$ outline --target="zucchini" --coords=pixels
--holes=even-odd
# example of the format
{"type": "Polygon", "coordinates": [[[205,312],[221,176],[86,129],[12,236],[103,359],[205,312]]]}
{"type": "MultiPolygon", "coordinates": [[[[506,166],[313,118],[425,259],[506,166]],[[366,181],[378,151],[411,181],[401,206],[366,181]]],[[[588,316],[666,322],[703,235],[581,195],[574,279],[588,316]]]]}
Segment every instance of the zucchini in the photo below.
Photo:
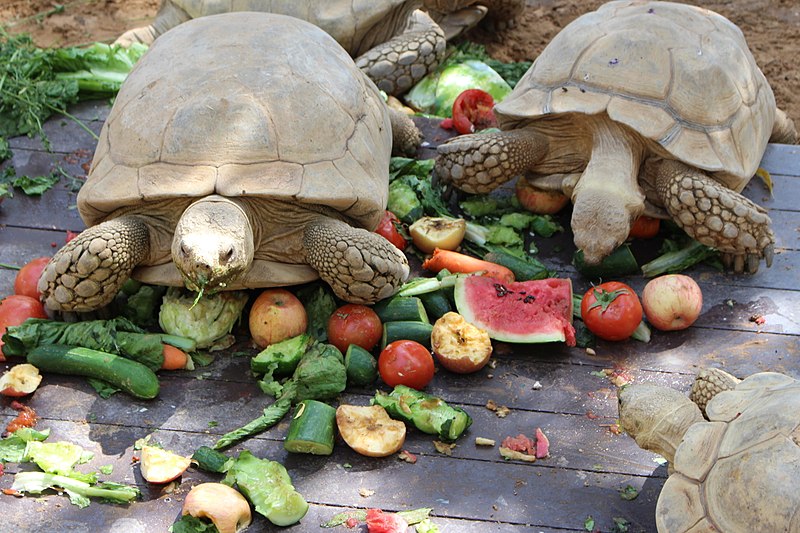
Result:
{"type": "Polygon", "coordinates": [[[381,346],[381,350],[385,348],[388,344],[397,340],[412,340],[420,343],[430,349],[431,347],[431,334],[433,327],[430,323],[419,322],[415,321],[394,321],[384,323],[381,346]]]}
{"type": "Polygon", "coordinates": [[[421,300],[426,311],[429,317],[430,321],[434,322],[440,318],[446,313],[454,310],[450,299],[445,292],[446,288],[440,290],[419,295],[419,299],[421,300]]]}
{"type": "Polygon", "coordinates": [[[206,472],[221,473],[225,473],[229,468],[234,459],[216,450],[207,446],[201,446],[196,450],[192,456],[192,460],[197,463],[198,467],[206,472]]]}
{"type": "Polygon", "coordinates": [[[511,270],[514,274],[516,281],[540,280],[555,276],[554,273],[547,268],[542,262],[532,256],[526,255],[524,259],[513,255],[499,248],[492,247],[490,252],[483,256],[485,260],[499,264],[511,270]]]}
{"type": "Polygon", "coordinates": [[[422,301],[417,296],[394,296],[392,298],[380,301],[373,306],[373,309],[381,320],[381,323],[395,321],[414,321],[430,323],[425,307],[422,301]]]}
{"type": "Polygon", "coordinates": [[[376,359],[370,352],[355,344],[350,344],[346,352],[344,363],[347,375],[347,384],[360,387],[373,384],[377,379],[378,372],[376,359]]]}
{"type": "Polygon", "coordinates": [[[153,399],[159,394],[159,381],[155,373],[146,366],[138,362],[116,355],[86,348],[63,345],[41,345],[31,350],[27,356],[27,361],[42,371],[70,375],[78,375],[97,379],[108,383],[140,399],[153,399]]]}
{"type": "Polygon", "coordinates": [[[336,409],[323,402],[308,399],[302,401],[298,404],[288,430],[284,445],[285,450],[294,453],[308,453],[316,455],[331,455],[333,451],[335,431],[335,423],[336,409]]]}

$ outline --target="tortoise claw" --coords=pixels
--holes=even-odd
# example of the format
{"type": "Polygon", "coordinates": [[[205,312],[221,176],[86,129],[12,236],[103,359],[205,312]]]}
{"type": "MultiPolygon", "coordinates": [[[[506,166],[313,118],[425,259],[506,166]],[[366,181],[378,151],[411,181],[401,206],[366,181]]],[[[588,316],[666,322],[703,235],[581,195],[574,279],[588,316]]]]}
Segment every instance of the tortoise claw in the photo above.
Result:
{"type": "Polygon", "coordinates": [[[760,262],[760,257],[756,254],[747,254],[746,259],[746,272],[753,274],[757,272],[759,268],[760,262]]]}
{"type": "Polygon", "coordinates": [[[768,268],[772,266],[774,255],[774,244],[770,244],[763,249],[763,254],[766,264],[768,268]]]}

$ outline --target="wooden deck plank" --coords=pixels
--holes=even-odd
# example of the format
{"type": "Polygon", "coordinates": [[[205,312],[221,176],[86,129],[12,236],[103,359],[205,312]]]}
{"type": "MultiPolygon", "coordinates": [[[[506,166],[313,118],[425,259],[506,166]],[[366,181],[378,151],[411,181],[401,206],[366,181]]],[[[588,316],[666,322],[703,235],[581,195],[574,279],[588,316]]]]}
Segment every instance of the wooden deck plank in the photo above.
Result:
{"type": "MultiPolygon", "coordinates": [[[[593,515],[601,531],[610,531],[615,517],[631,521],[630,532],[653,531],[655,502],[667,474],[654,455],[639,449],[630,437],[611,433],[617,416],[616,388],[602,372],[606,369],[626,372],[634,381],[658,383],[686,391],[697,368],[717,365],[741,377],[760,370],[782,371],[799,379],[800,323],[795,304],[800,296],[800,234],[797,230],[800,195],[800,147],[770,144],[760,166],[770,173],[775,187],[772,197],[760,179],[752,180],[743,193],[769,210],[778,240],[775,263],[753,275],[734,275],[698,265],[689,272],[704,289],[703,313],[694,326],[682,332],[653,332],[651,343],[597,341],[593,354],[558,343],[542,345],[495,344],[494,366],[469,375],[454,375],[440,368],[427,391],[467,410],[476,421],[449,457],[434,451],[431,436],[410,429],[405,448],[419,457],[413,465],[392,458],[374,459],[359,456],[339,441],[332,457],[308,457],[289,454],[281,447],[289,420],[232,448],[229,454],[245,448],[286,465],[299,491],[312,503],[308,516],[290,531],[312,531],[336,513],[349,508],[380,507],[388,511],[433,506],[436,523],[447,533],[584,531],[584,519],[593,515]],[[552,457],[530,464],[502,461],[496,448],[479,448],[473,443],[476,435],[500,440],[507,436],[531,435],[538,426],[550,437],[552,457]],[[624,502],[617,492],[628,484],[640,490],[639,498],[624,502]],[[485,407],[489,399],[511,410],[503,419],[485,407]],[[376,490],[366,499],[357,489],[376,490]],[[758,315],[766,320],[761,326],[750,320],[758,315]]],[[[136,484],[144,490],[143,500],[127,506],[94,503],[82,511],[60,496],[15,499],[1,495],[5,523],[17,531],[163,531],[178,517],[184,494],[196,483],[219,478],[190,469],[175,493],[165,496],[142,479],[136,466],[130,465],[134,441],[152,432],[169,449],[186,454],[255,417],[273,400],[261,393],[249,371],[249,356],[258,351],[248,343],[246,326],[240,326],[238,344],[216,358],[211,367],[161,375],[162,393],[153,401],[139,401],[119,393],[104,401],[81,378],[47,375],[43,386],[27,401],[43,417],[38,426],[53,428],[52,440],[76,442],[96,453],[91,466],[114,464],[111,480],[136,484]]],[[[51,254],[63,244],[66,230],[82,230],[69,180],[64,179],[40,198],[29,198],[20,193],[0,206],[0,262],[20,265],[35,257],[51,254]]],[[[91,136],[66,119],[54,118],[45,125],[54,151],[46,154],[38,139],[12,138],[17,174],[48,174],[59,167],[81,180],[95,144],[91,136]]],[[[534,239],[547,266],[572,279],[577,294],[587,290],[591,281],[580,276],[571,264],[573,248],[567,211],[558,216],[567,231],[549,239],[534,239]]],[[[97,133],[109,109],[105,102],[82,103],[71,111],[97,133]]],[[[435,146],[453,134],[419,117],[428,141],[418,155],[432,158],[435,146]]],[[[659,241],[632,243],[637,258],[641,263],[657,255],[659,241]]],[[[354,388],[341,397],[343,402],[367,405],[375,390],[354,388]]],[[[11,293],[15,270],[0,269],[0,294],[11,293]]],[[[5,400],[0,404],[0,423],[7,424],[15,412],[5,400]]],[[[258,518],[251,531],[283,531],[258,518]]],[[[621,278],[640,291],[647,280],[638,275],[621,278]]],[[[9,487],[13,477],[0,476],[0,488],[9,487]]],[[[21,467],[9,464],[11,474],[21,467]]]]}

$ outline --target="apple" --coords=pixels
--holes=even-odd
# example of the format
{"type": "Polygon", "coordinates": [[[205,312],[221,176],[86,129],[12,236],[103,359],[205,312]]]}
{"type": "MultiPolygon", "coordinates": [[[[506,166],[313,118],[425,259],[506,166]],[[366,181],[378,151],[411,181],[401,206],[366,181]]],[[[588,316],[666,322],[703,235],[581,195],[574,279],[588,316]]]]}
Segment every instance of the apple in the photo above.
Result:
{"type": "Polygon", "coordinates": [[[179,477],[187,470],[191,462],[190,458],[182,456],[176,454],[155,446],[146,445],[142,447],[140,458],[140,469],[143,477],[147,482],[161,484],[170,482],[179,477]]]}
{"type": "Polygon", "coordinates": [[[432,253],[436,248],[448,250],[456,250],[465,237],[466,231],[466,221],[460,218],[456,219],[443,217],[430,217],[426,216],[420,218],[409,226],[410,235],[415,246],[421,251],[425,253],[432,253]]]}
{"type": "Polygon", "coordinates": [[[691,277],[681,274],[668,274],[653,279],[646,284],[643,290],[641,299],[644,312],[647,319],[655,328],[664,331],[672,331],[685,329],[692,325],[700,315],[703,302],[702,292],[699,286],[691,277]]]}
{"type": "Polygon", "coordinates": [[[0,377],[0,394],[12,397],[20,397],[30,394],[36,390],[43,378],[36,367],[27,363],[16,365],[0,377]]]}
{"type": "Polygon", "coordinates": [[[521,205],[527,210],[537,214],[555,214],[565,207],[569,201],[569,197],[558,191],[550,191],[541,189],[534,187],[526,178],[522,177],[517,180],[515,187],[515,193],[521,205]]]}
{"type": "Polygon", "coordinates": [[[194,486],[187,495],[184,501],[182,509],[182,515],[190,515],[197,518],[206,518],[212,521],[220,533],[235,533],[247,527],[252,522],[252,516],[249,504],[242,494],[228,485],[220,483],[207,482],[194,486]]]}
{"type": "Polygon", "coordinates": [[[261,348],[304,333],[307,328],[307,313],[301,301],[293,294],[286,289],[278,288],[270,288],[263,291],[254,302],[250,310],[249,319],[249,328],[252,339],[261,348]]]}
{"type": "Polygon", "coordinates": [[[436,321],[431,332],[431,346],[437,361],[446,369],[452,372],[464,374],[478,371],[489,362],[493,349],[488,332],[466,321],[462,315],[454,312],[447,312],[436,321]]]}

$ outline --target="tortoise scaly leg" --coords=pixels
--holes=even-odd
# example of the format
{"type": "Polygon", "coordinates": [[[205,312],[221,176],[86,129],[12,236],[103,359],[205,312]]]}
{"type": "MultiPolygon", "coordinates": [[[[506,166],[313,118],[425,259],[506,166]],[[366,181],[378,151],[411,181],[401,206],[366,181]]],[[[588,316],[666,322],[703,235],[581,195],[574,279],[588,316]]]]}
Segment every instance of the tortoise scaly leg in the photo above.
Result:
{"type": "Polygon", "coordinates": [[[138,27],[127,31],[117,38],[114,44],[120,45],[124,47],[128,47],[135,43],[141,43],[150,45],[162,34],[174,27],[193,18],[183,9],[177,6],[173,0],[164,0],[152,24],[148,26],[138,27]]]}
{"type": "Polygon", "coordinates": [[[378,234],[345,223],[331,218],[319,217],[309,222],[306,226],[303,240],[308,264],[317,270],[322,280],[329,284],[338,297],[351,303],[370,304],[391,296],[406,280],[410,271],[405,255],[386,239],[378,234]]]}
{"type": "Polygon", "coordinates": [[[399,156],[413,157],[422,139],[422,134],[408,115],[396,109],[389,108],[389,114],[392,131],[392,155],[399,156]]]}
{"type": "Polygon", "coordinates": [[[470,194],[485,194],[534,166],[547,151],[548,141],[544,136],[530,129],[521,129],[505,132],[462,135],[454,138],[438,146],[435,170],[437,177],[445,183],[451,183],[456,187],[470,194]]]}
{"type": "Polygon", "coordinates": [[[718,368],[708,368],[699,371],[692,385],[690,393],[690,398],[701,410],[704,415],[708,403],[720,392],[733,389],[741,380],[730,374],[718,368]]]}
{"type": "Polygon", "coordinates": [[[446,40],[449,41],[460,35],[462,35],[475,26],[486,16],[488,10],[486,6],[474,4],[460,8],[454,7],[452,9],[443,12],[436,9],[435,2],[424,2],[423,6],[442,29],[445,35],[446,40]],[[429,3],[434,5],[429,7],[429,3]]]}
{"type": "Polygon", "coordinates": [[[416,10],[411,14],[402,34],[372,48],[355,59],[356,65],[375,82],[378,88],[391,95],[398,95],[407,91],[428,73],[435,69],[444,54],[446,41],[443,32],[426,13],[416,10]]]}
{"type": "Polygon", "coordinates": [[[38,285],[45,307],[55,311],[70,311],[83,312],[96,310],[110,303],[138,264],[147,257],[149,250],[149,228],[139,217],[127,216],[110,220],[85,230],[59,250],[44,269],[38,285]]]}
{"type": "Polygon", "coordinates": [[[775,143],[792,144],[796,144],[800,141],[800,137],[792,120],[786,113],[779,109],[776,109],[775,122],[774,120],[773,129],[770,138],[770,142],[775,143]]]}
{"type": "Polygon", "coordinates": [[[663,160],[647,163],[655,177],[656,188],[665,208],[675,222],[690,236],[703,244],[713,247],[733,258],[724,258],[735,272],[757,272],[762,256],[769,268],[773,258],[775,237],[770,227],[771,221],[765,209],[738,193],[722,185],[701,171],[677,161],[663,160]]]}

